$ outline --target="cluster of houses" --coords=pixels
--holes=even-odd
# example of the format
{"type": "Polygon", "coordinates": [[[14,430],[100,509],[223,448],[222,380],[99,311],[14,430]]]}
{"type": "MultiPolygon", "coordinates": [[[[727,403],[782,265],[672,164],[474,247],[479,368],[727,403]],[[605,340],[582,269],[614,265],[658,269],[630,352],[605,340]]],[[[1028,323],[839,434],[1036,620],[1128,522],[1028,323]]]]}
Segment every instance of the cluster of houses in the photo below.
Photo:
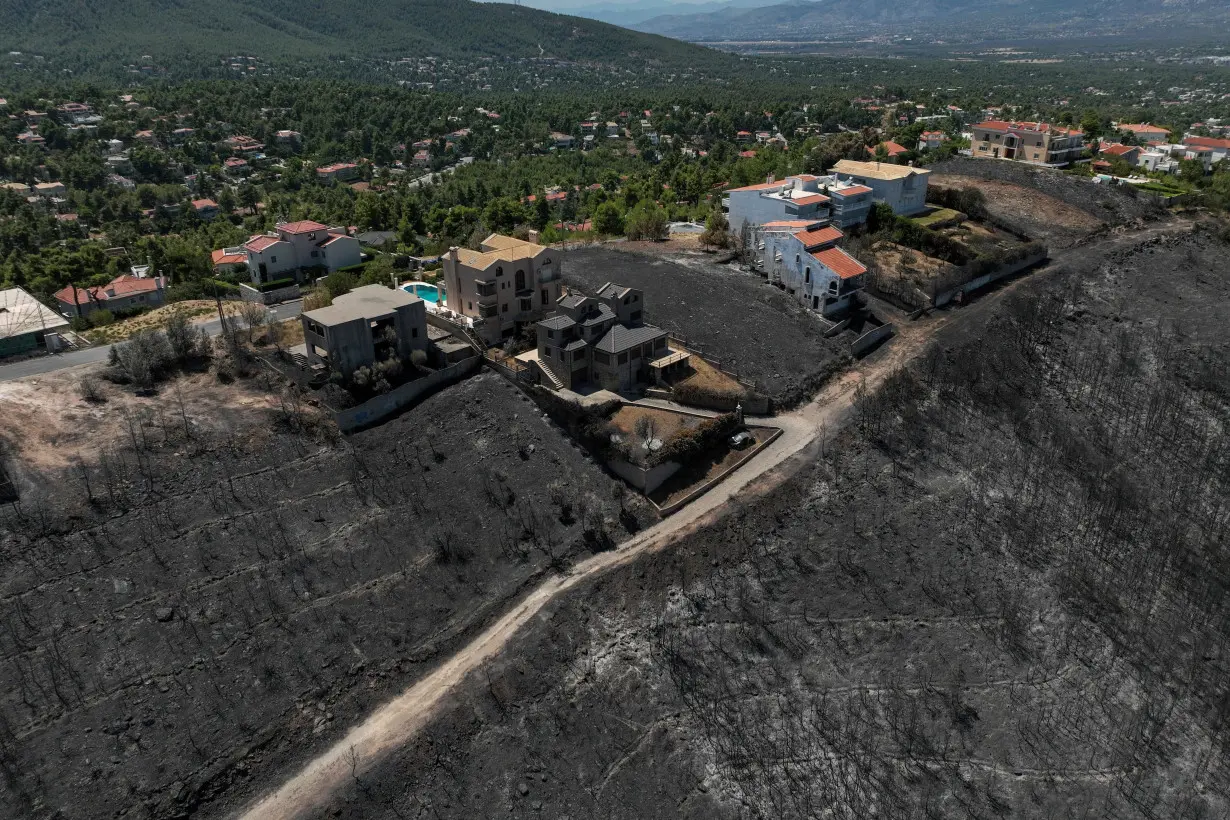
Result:
{"type": "Polygon", "coordinates": [[[310,220],[278,223],[272,232],[252,236],[243,245],[215,250],[211,257],[216,271],[235,271],[241,264],[246,266],[252,285],[263,285],[289,278],[299,280],[308,270],[331,272],[360,264],[362,259],[359,241],[344,227],[332,227],[310,220]]]}
{"type": "Polygon", "coordinates": [[[865,287],[867,269],[837,245],[844,237],[843,230],[865,223],[874,204],[885,203],[898,215],[908,216],[925,211],[929,170],[889,163],[840,160],[827,175],[801,174],[726,191],[728,222],[752,258],[752,267],[808,308],[826,317],[841,316],[857,304],[859,292],[865,287]]]}
{"type": "Polygon", "coordinates": [[[452,248],[444,259],[443,302],[427,301],[410,288],[392,289],[376,285],[361,287],[334,299],[331,306],[302,313],[307,362],[349,375],[395,354],[404,358],[429,346],[431,324],[456,327],[492,346],[532,328],[537,346],[515,358],[544,385],[556,390],[575,390],[590,386],[619,392],[650,382],[658,383],[687,365],[688,353],[670,348],[667,331],[645,323],[644,295],[636,289],[608,283],[592,296],[562,290],[562,252],[530,241],[493,233],[481,243],[480,251],[452,248]]]}

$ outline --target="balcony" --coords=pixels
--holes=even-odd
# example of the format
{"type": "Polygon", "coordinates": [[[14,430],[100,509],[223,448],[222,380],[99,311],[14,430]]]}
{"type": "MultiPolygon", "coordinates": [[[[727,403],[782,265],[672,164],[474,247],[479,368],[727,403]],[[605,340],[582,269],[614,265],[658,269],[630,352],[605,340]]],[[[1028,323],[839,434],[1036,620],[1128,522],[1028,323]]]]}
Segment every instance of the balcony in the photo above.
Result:
{"type": "Polygon", "coordinates": [[[478,311],[480,318],[487,319],[497,318],[498,314],[498,305],[494,304],[484,304],[480,303],[478,311]]]}

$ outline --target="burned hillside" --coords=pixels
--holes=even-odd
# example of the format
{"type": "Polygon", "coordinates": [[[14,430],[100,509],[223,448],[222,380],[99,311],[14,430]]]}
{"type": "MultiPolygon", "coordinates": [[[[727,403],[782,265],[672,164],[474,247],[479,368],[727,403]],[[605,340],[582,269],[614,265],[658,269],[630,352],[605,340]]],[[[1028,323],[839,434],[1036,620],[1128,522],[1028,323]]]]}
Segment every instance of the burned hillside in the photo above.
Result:
{"type": "Polygon", "coordinates": [[[192,417],[197,408],[158,408],[130,417],[126,434],[72,469],[33,476],[56,491],[0,508],[0,617],[0,815],[8,817],[168,817],[202,812],[218,801],[242,800],[324,745],[358,716],[413,681],[547,569],[556,569],[637,529],[651,517],[557,432],[531,403],[496,376],[483,374],[438,394],[393,421],[345,440],[328,435],[309,408],[283,403],[281,411],[250,410],[246,425],[211,432],[192,417]]]}
{"type": "Polygon", "coordinates": [[[1230,813],[1229,601],[1230,449],[1226,328],[1230,245],[1205,231],[1191,235],[1115,241],[1087,254],[1069,253],[1061,264],[967,310],[979,320],[946,328],[928,353],[877,391],[858,396],[853,427],[821,445],[786,483],[719,522],[557,601],[418,738],[335,800],[331,812],[346,817],[552,816],[741,818],[864,817],[1213,818],[1230,813]],[[1171,271],[1158,289],[1157,270],[1171,271]]]}

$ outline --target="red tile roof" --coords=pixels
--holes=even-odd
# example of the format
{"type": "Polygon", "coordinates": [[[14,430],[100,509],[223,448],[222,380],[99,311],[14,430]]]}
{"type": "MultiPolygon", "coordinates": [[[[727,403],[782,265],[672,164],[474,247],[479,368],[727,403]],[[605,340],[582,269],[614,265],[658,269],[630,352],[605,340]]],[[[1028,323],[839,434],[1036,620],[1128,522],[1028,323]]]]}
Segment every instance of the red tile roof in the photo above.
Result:
{"type": "Polygon", "coordinates": [[[244,263],[248,260],[245,254],[226,254],[224,249],[213,250],[211,255],[213,265],[217,266],[220,265],[244,263]]]}
{"type": "Polygon", "coordinates": [[[1230,149],[1230,139],[1224,139],[1204,137],[1185,137],[1183,142],[1185,146],[1210,149],[1221,149],[1225,150],[1230,149]]]}
{"type": "Polygon", "coordinates": [[[798,197],[794,197],[791,201],[798,205],[808,205],[826,202],[830,201],[828,197],[822,194],[813,193],[798,197]]]}
{"type": "Polygon", "coordinates": [[[740,152],[739,156],[742,158],[753,158],[757,156],[756,152],[751,150],[750,150],[740,152]]]}
{"type": "MultiPolygon", "coordinates": [[[[894,157],[900,154],[905,153],[908,149],[893,141],[886,141],[879,144],[884,146],[889,157],[894,157]]],[[[876,149],[868,146],[866,149],[869,155],[875,155],[876,149]]]]}
{"type": "Polygon", "coordinates": [[[860,263],[842,250],[837,248],[830,248],[813,253],[813,257],[844,280],[866,273],[867,269],[860,263]]]}
{"type": "Polygon", "coordinates": [[[309,220],[295,221],[297,222],[286,223],[278,226],[278,230],[284,233],[291,234],[300,234],[313,233],[323,231],[327,231],[327,226],[317,222],[309,220]]]}
{"type": "Polygon", "coordinates": [[[208,208],[217,208],[219,207],[215,201],[211,199],[199,199],[192,201],[192,205],[195,210],[200,210],[208,208]]]}
{"type": "Polygon", "coordinates": [[[834,243],[843,238],[844,234],[836,228],[831,226],[827,226],[817,230],[809,231],[803,231],[793,235],[802,242],[807,250],[811,250],[818,247],[834,243]]]}
{"type": "Polygon", "coordinates": [[[728,190],[726,193],[761,190],[767,190],[780,188],[786,183],[782,182],[769,182],[745,186],[728,190]]]}
{"type": "Polygon", "coordinates": [[[869,193],[873,190],[869,187],[861,185],[855,185],[850,187],[842,189],[833,189],[832,193],[842,196],[851,196],[865,193],[869,193]]]}
{"type": "Polygon", "coordinates": [[[767,228],[802,229],[807,229],[816,224],[815,220],[777,220],[765,223],[762,227],[767,228]]]}
{"type": "Polygon", "coordinates": [[[123,298],[141,293],[156,292],[159,288],[161,278],[140,278],[126,274],[115,278],[105,286],[82,289],[77,289],[71,286],[62,289],[55,294],[56,299],[67,304],[86,304],[92,301],[104,302],[112,298],[123,298]],[[78,295],[74,301],[74,289],[78,295]]]}
{"type": "Polygon", "coordinates": [[[282,241],[280,238],[271,236],[262,235],[251,238],[243,247],[255,253],[259,253],[282,241]]]}
{"type": "Polygon", "coordinates": [[[1115,143],[1117,144],[1106,145],[1102,147],[1101,152],[1108,155],[1121,157],[1134,152],[1139,152],[1140,148],[1137,146],[1129,146],[1115,143]]]}
{"type": "Polygon", "coordinates": [[[989,120],[974,124],[971,128],[989,130],[1004,133],[1012,131],[1025,131],[1037,133],[1053,132],[1065,134],[1069,136],[1079,136],[1084,135],[1080,130],[1068,129],[1043,122],[1035,122],[1029,121],[1013,122],[993,120],[989,120]]]}

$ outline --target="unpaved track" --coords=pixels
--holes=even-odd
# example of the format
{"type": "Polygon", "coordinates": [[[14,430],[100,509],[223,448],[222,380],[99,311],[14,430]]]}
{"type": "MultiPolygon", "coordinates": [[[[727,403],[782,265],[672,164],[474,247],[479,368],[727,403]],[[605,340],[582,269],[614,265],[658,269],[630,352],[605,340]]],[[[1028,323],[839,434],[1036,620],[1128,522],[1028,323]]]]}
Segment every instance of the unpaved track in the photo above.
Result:
{"type": "MultiPolygon", "coordinates": [[[[779,485],[805,461],[808,448],[837,433],[853,416],[855,390],[861,380],[872,391],[890,374],[919,354],[934,333],[954,319],[987,311],[1023,279],[1019,279],[959,311],[941,313],[923,325],[905,325],[887,349],[824,388],[811,403],[793,412],[755,423],[782,428],[784,434],[713,489],[671,517],[619,545],[615,550],[594,555],[563,574],[548,578],[509,611],[429,675],[380,708],[278,788],[240,814],[246,820],[278,820],[303,817],[323,809],[334,792],[354,776],[363,774],[391,751],[411,740],[434,716],[438,707],[465,678],[501,651],[514,635],[556,596],[607,571],[629,563],[648,552],[660,550],[722,514],[731,498],[766,492],[779,485]]],[[[1116,235],[1092,243],[1113,246],[1188,226],[1171,223],[1130,236],[1116,235]]]]}

